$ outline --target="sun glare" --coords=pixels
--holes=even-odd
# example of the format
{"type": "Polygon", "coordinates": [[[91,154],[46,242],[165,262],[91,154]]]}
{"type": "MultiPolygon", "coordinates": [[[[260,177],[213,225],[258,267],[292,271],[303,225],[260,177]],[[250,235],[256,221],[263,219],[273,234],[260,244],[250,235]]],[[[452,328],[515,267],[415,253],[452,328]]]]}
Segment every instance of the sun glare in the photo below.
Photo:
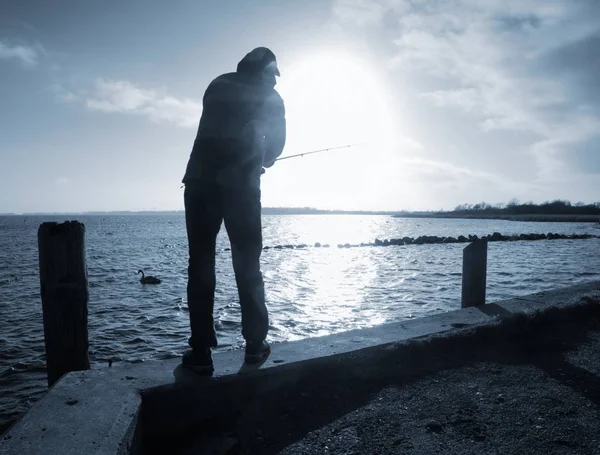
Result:
{"type": "Polygon", "coordinates": [[[295,147],[306,146],[315,148],[361,142],[375,143],[380,148],[391,140],[391,118],[382,82],[372,67],[367,63],[347,53],[335,52],[327,52],[301,59],[294,65],[286,69],[287,76],[282,79],[279,89],[285,99],[290,128],[290,144],[295,147]]]}
{"type": "Polygon", "coordinates": [[[319,206],[324,204],[349,207],[366,203],[359,198],[366,196],[356,189],[356,181],[376,181],[377,173],[381,171],[381,163],[389,157],[397,130],[397,124],[390,108],[392,103],[383,79],[374,65],[346,52],[330,51],[317,54],[311,53],[282,69],[282,75],[278,88],[286,104],[286,114],[288,122],[288,137],[284,156],[325,148],[360,143],[359,147],[332,151],[308,158],[284,161],[279,166],[280,171],[274,179],[281,180],[279,187],[285,186],[287,193],[298,191],[297,199],[312,203],[316,196],[309,199],[306,177],[310,177],[312,191],[319,191],[319,206]],[[336,187],[335,194],[326,189],[336,187]],[[351,199],[352,204],[346,202],[351,199]]]}

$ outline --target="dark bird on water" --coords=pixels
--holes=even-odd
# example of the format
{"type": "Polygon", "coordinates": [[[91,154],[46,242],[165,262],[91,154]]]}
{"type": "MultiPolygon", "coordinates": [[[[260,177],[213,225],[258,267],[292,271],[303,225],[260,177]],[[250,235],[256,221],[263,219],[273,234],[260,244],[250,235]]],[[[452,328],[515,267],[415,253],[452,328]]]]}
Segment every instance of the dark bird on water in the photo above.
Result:
{"type": "Polygon", "coordinates": [[[153,276],[145,276],[144,271],[140,269],[141,270],[138,270],[137,274],[142,274],[142,278],[140,279],[140,283],[143,284],[160,284],[161,280],[160,279],[153,276]]]}

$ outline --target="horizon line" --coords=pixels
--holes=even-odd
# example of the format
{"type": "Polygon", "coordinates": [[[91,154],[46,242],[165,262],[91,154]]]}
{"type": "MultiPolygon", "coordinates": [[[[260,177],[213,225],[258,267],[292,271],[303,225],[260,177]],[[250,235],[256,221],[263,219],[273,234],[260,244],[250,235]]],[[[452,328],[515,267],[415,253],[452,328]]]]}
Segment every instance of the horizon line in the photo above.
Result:
{"type": "MultiPolygon", "coordinates": [[[[500,210],[506,210],[511,203],[495,205],[502,205],[502,207],[493,206],[489,204],[481,203],[487,206],[479,208],[477,203],[473,208],[473,204],[461,204],[452,209],[443,209],[435,210],[431,209],[423,210],[409,210],[405,209],[387,210],[370,209],[366,210],[362,209],[329,209],[310,207],[288,206],[262,207],[260,211],[294,212],[317,213],[354,214],[419,214],[446,213],[475,210],[476,211],[486,211],[487,209],[500,210]]],[[[179,209],[164,209],[120,210],[97,210],[75,211],[42,211],[20,212],[0,212],[0,216],[30,216],[53,215],[57,216],[78,215],[142,214],[159,213],[185,213],[185,208],[179,209]]],[[[562,202],[572,207],[576,208],[578,204],[584,204],[584,206],[598,206],[600,202],[596,202],[585,204],[581,202],[573,205],[567,200],[556,199],[556,200],[539,203],[528,202],[524,203],[516,203],[517,206],[526,205],[541,206],[558,202],[562,202]]]]}
{"type": "MultiPolygon", "coordinates": [[[[55,212],[51,211],[21,212],[0,212],[0,216],[23,216],[56,215],[83,215],[106,214],[129,214],[152,213],[184,213],[186,209],[176,209],[168,210],[99,210],[77,211],[65,211],[55,212]]],[[[262,207],[262,211],[268,210],[285,211],[330,212],[365,213],[375,213],[390,214],[401,213],[438,212],[441,210],[408,210],[404,209],[394,210],[383,210],[371,209],[367,210],[353,209],[323,209],[311,207],[287,207],[262,207]]]]}

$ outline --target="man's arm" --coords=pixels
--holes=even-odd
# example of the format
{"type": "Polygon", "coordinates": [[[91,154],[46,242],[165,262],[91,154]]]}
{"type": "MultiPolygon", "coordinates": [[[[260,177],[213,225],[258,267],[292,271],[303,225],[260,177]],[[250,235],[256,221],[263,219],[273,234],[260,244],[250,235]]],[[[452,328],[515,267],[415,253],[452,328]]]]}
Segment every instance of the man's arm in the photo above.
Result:
{"type": "Polygon", "coordinates": [[[268,168],[272,166],[283,151],[286,141],[286,128],[285,107],[282,97],[276,92],[266,101],[266,123],[265,154],[263,166],[268,168]]]}

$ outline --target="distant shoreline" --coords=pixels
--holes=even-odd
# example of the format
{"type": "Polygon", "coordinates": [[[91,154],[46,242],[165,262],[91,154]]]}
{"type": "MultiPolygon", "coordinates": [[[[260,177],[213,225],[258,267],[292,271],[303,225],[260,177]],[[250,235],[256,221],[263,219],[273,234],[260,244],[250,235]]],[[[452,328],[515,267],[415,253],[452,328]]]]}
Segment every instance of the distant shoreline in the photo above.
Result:
{"type": "MultiPolygon", "coordinates": [[[[389,216],[394,218],[449,219],[479,219],[533,222],[581,222],[600,223],[600,215],[580,214],[520,214],[516,215],[508,214],[470,213],[438,212],[379,211],[330,210],[306,208],[277,208],[265,207],[262,211],[262,215],[364,215],[389,216]]],[[[100,212],[96,211],[84,212],[44,213],[0,213],[0,217],[56,217],[71,218],[81,216],[126,216],[171,215],[184,215],[184,210],[175,210],[173,211],[122,211],[100,212]]]]}
{"type": "MultiPolygon", "coordinates": [[[[75,212],[41,212],[19,213],[0,213],[0,216],[8,217],[9,216],[17,217],[40,216],[112,216],[116,215],[123,216],[150,215],[183,215],[185,210],[176,210],[170,211],[164,210],[146,211],[97,211],[75,212]]],[[[385,216],[400,215],[406,213],[417,213],[415,212],[391,211],[371,211],[349,210],[334,210],[303,208],[284,208],[262,207],[262,215],[297,215],[312,214],[323,215],[341,214],[364,215],[381,215],[385,216]]]]}
{"type": "Polygon", "coordinates": [[[554,214],[532,214],[510,215],[478,214],[454,214],[450,212],[443,213],[421,214],[413,214],[391,215],[396,218],[429,218],[452,219],[488,219],[512,221],[533,222],[592,222],[590,223],[600,222],[600,215],[554,214]]]}

